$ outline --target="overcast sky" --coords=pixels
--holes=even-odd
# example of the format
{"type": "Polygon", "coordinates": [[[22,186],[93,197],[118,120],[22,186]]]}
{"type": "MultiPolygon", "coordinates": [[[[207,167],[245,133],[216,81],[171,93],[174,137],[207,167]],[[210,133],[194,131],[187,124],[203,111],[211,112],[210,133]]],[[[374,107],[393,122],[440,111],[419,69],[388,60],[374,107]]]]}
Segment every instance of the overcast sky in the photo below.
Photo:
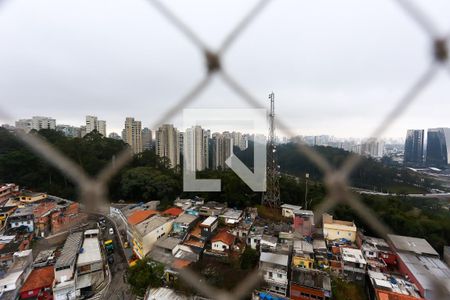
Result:
{"type": "MultiPolygon", "coordinates": [[[[149,126],[194,85],[205,73],[202,53],[145,0],[3,0],[0,6],[0,107],[16,119],[38,115],[51,116],[61,124],[81,125],[87,113],[107,120],[107,130],[120,132],[126,116],[132,116],[149,126]]],[[[429,64],[431,51],[428,36],[391,0],[357,0],[323,1],[278,0],[272,2],[246,30],[226,54],[223,62],[227,70],[260,101],[267,103],[268,92],[275,91],[277,114],[298,134],[329,134],[341,137],[364,137],[370,134],[382,118],[429,64]]],[[[213,49],[217,48],[225,36],[256,1],[224,0],[163,1],[213,49]]],[[[450,76],[441,71],[436,79],[384,136],[403,137],[407,128],[450,127],[450,76]]],[[[189,108],[249,108],[247,104],[217,78],[189,108]]],[[[450,1],[446,0],[415,1],[444,33],[450,31],[450,1]]],[[[180,125],[180,117],[171,121],[180,125]]]]}

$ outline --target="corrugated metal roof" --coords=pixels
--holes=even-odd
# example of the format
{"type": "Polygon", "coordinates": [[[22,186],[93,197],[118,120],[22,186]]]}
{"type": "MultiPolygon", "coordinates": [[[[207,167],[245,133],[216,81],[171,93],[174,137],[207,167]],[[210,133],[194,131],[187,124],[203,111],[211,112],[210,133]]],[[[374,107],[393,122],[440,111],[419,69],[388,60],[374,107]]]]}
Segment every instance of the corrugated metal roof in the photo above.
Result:
{"type": "Polygon", "coordinates": [[[428,254],[436,256],[440,256],[436,251],[425,239],[413,237],[389,234],[388,237],[392,243],[396,250],[411,252],[418,254],[428,254]]]}
{"type": "Polygon", "coordinates": [[[272,253],[270,252],[262,252],[260,256],[260,261],[263,262],[275,264],[283,266],[288,266],[288,255],[272,253]]]}
{"type": "Polygon", "coordinates": [[[83,236],[83,232],[76,232],[69,235],[65,243],[61,252],[61,254],[57,261],[54,268],[58,268],[68,266],[74,264],[81,246],[83,236]]]}

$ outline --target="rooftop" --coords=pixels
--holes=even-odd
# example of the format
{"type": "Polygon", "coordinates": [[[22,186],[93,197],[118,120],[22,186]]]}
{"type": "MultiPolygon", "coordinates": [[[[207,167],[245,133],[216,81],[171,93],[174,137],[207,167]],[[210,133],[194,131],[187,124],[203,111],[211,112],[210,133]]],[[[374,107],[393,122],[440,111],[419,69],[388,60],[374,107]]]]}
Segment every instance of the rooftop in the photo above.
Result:
{"type": "Polygon", "coordinates": [[[161,215],[169,215],[177,217],[184,212],[183,211],[181,208],[177,207],[173,207],[168,209],[167,209],[161,213],[163,214],[161,215]]]}
{"type": "Polygon", "coordinates": [[[313,249],[316,250],[325,250],[327,249],[325,240],[323,239],[314,239],[313,242],[313,249]]]}
{"type": "Polygon", "coordinates": [[[221,203],[214,201],[210,201],[205,203],[202,205],[202,208],[218,209],[222,209],[227,207],[227,204],[225,203],[221,203]]]}
{"type": "Polygon", "coordinates": [[[3,213],[8,212],[12,210],[15,210],[16,208],[16,206],[2,206],[4,207],[0,207],[0,213],[3,213]]]}
{"type": "Polygon", "coordinates": [[[85,238],[80,253],[78,257],[77,264],[77,266],[80,266],[97,262],[102,261],[101,251],[98,238],[85,238]]]}
{"type": "Polygon", "coordinates": [[[341,248],[342,260],[345,262],[349,262],[361,264],[366,264],[366,261],[363,256],[361,250],[352,248],[343,247],[341,248]]]}
{"type": "Polygon", "coordinates": [[[413,253],[399,252],[398,255],[399,257],[417,280],[422,287],[426,290],[433,290],[435,286],[433,280],[429,275],[430,273],[439,278],[447,282],[447,286],[450,291],[450,270],[448,266],[442,261],[436,257],[417,255],[413,253]]]}
{"type": "Polygon", "coordinates": [[[154,215],[157,215],[159,212],[155,210],[137,210],[130,214],[127,219],[129,224],[134,225],[136,225],[149,218],[154,215]]]}
{"type": "Polygon", "coordinates": [[[224,213],[219,216],[223,218],[234,219],[238,219],[242,217],[243,211],[241,210],[237,210],[229,208],[224,213]]]}
{"type": "Polygon", "coordinates": [[[216,221],[217,221],[218,218],[213,216],[210,216],[204,220],[200,225],[203,226],[210,226],[216,221]]]}
{"type": "Polygon", "coordinates": [[[19,217],[24,216],[33,215],[33,211],[34,207],[32,206],[25,206],[27,207],[23,207],[17,208],[11,216],[12,217],[19,217]]]}
{"type": "Polygon", "coordinates": [[[156,215],[151,218],[143,221],[140,223],[136,225],[136,229],[142,236],[146,236],[146,235],[164,224],[170,220],[168,219],[170,218],[157,215],[156,215]]]}
{"type": "Polygon", "coordinates": [[[54,277],[54,267],[52,266],[48,266],[46,267],[34,269],[33,270],[28,277],[25,282],[20,291],[23,292],[31,291],[37,289],[41,289],[46,287],[50,287],[53,285],[54,277]]]}
{"type": "Polygon", "coordinates": [[[293,248],[294,252],[299,253],[307,253],[305,254],[313,253],[313,245],[310,243],[304,240],[294,240],[293,248]]]}
{"type": "Polygon", "coordinates": [[[300,267],[296,267],[292,269],[291,282],[304,286],[322,290],[331,291],[331,280],[329,275],[325,272],[313,269],[309,269],[300,267]]]}
{"type": "Polygon", "coordinates": [[[388,237],[396,250],[416,253],[417,254],[424,254],[436,256],[440,256],[436,251],[425,239],[413,237],[404,236],[389,234],[388,237]]]}
{"type": "Polygon", "coordinates": [[[295,210],[294,213],[295,215],[308,216],[314,216],[314,212],[310,210],[304,210],[298,209],[300,210],[295,210]]]}
{"type": "Polygon", "coordinates": [[[219,232],[212,238],[211,242],[216,242],[220,241],[230,246],[233,245],[233,244],[235,240],[235,236],[232,234],[224,230],[223,230],[219,232]]]}
{"type": "Polygon", "coordinates": [[[165,248],[163,249],[173,250],[176,246],[182,242],[182,240],[177,238],[171,237],[164,237],[166,238],[159,239],[155,244],[156,247],[165,248]]]}
{"type": "Polygon", "coordinates": [[[83,233],[84,232],[75,232],[71,234],[70,234],[66,240],[62,250],[61,249],[61,254],[56,263],[55,268],[65,267],[74,264],[78,253],[82,243],[83,233]]]}
{"type": "Polygon", "coordinates": [[[323,213],[323,227],[329,227],[330,225],[337,228],[341,228],[349,230],[348,229],[348,227],[352,227],[354,231],[356,231],[356,227],[354,223],[354,222],[349,221],[337,220],[333,219],[333,216],[325,213],[324,215],[323,213]]]}
{"type": "Polygon", "coordinates": [[[176,223],[190,224],[191,223],[195,221],[198,217],[198,216],[187,214],[181,214],[183,215],[179,215],[174,221],[176,223]]]}
{"type": "Polygon", "coordinates": [[[189,299],[187,297],[182,295],[178,295],[174,290],[168,288],[162,287],[156,289],[152,288],[146,296],[145,300],[185,300],[189,299]]]}
{"type": "Polygon", "coordinates": [[[274,264],[283,266],[287,267],[288,265],[288,255],[272,253],[268,252],[262,252],[260,256],[260,262],[264,262],[274,264]]]}
{"type": "Polygon", "coordinates": [[[294,205],[288,204],[282,204],[281,207],[282,208],[294,210],[299,210],[303,207],[301,206],[294,205]]]}
{"type": "Polygon", "coordinates": [[[386,274],[369,270],[368,271],[369,278],[372,284],[375,289],[384,290],[392,292],[403,295],[407,295],[413,297],[421,299],[421,297],[416,286],[410,282],[406,280],[399,277],[386,274]]]}

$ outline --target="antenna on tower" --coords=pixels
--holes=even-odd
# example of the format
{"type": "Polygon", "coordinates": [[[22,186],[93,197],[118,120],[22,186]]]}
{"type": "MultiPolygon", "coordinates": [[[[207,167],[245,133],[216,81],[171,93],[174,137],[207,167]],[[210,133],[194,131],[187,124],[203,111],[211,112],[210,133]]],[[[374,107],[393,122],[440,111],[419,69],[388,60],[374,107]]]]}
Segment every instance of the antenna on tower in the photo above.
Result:
{"type": "Polygon", "coordinates": [[[262,205],[272,208],[278,208],[280,205],[280,196],[279,177],[279,173],[277,159],[277,152],[275,139],[275,109],[274,104],[275,98],[273,92],[269,94],[270,105],[269,122],[269,134],[267,144],[267,170],[266,191],[263,195],[262,200],[262,205]]]}

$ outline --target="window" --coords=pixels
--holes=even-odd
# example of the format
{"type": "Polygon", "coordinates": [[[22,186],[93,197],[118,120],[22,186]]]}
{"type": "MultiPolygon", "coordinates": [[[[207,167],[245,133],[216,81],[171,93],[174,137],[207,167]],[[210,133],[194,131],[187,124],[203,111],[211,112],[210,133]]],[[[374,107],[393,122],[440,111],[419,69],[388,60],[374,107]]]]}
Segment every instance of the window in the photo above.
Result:
{"type": "Polygon", "coordinates": [[[348,236],[351,236],[351,233],[348,233],[348,236]]]}
{"type": "Polygon", "coordinates": [[[341,232],[337,231],[337,235],[340,235],[340,233],[341,232]]]}
{"type": "Polygon", "coordinates": [[[282,278],[282,274],[277,274],[278,276],[278,278],[282,278]]]}
{"type": "Polygon", "coordinates": [[[272,278],[273,277],[273,273],[271,272],[269,272],[269,277],[272,278]]]}

